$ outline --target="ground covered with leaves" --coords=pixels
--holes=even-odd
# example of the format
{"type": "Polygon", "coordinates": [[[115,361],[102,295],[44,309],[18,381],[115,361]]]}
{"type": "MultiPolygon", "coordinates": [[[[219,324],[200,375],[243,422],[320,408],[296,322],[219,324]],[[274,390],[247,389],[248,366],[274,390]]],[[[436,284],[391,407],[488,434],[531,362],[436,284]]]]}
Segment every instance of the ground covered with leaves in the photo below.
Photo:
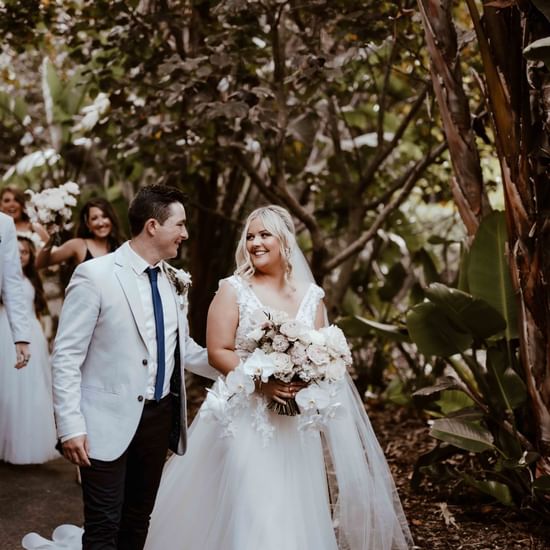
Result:
{"type": "Polygon", "coordinates": [[[435,550],[451,549],[458,550],[537,550],[550,549],[550,530],[542,521],[530,520],[511,510],[478,498],[474,499],[463,494],[452,484],[440,484],[424,479],[418,490],[413,491],[410,482],[417,457],[433,448],[436,442],[429,435],[426,422],[413,412],[375,403],[369,403],[368,412],[383,449],[390,464],[415,541],[417,548],[435,550]]]}

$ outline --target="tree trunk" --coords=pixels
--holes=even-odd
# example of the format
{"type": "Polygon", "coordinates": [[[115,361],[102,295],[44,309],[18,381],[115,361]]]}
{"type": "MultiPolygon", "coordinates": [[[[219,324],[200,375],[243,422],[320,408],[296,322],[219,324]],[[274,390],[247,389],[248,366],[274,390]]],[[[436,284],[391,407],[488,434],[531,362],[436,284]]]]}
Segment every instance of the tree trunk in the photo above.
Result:
{"type": "Polygon", "coordinates": [[[468,101],[463,87],[456,33],[451,14],[453,1],[449,0],[418,0],[429,53],[431,58],[431,72],[433,87],[438,103],[455,176],[451,181],[451,188],[460,214],[470,236],[474,235],[483,216],[490,212],[490,207],[484,188],[479,156],[475,141],[468,101]]]}

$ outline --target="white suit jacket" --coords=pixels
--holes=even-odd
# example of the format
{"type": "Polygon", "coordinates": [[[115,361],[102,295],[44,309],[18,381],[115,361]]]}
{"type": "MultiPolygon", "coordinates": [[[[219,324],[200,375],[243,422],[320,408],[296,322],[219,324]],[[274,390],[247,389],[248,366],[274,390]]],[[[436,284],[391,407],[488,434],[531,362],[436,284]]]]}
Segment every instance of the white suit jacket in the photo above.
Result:
{"type": "MultiPolygon", "coordinates": [[[[93,458],[105,461],[115,460],[125,451],[136,431],[143,409],[148,376],[148,362],[154,358],[147,346],[145,321],[136,280],[129,261],[127,242],[113,253],[80,264],[75,271],[68,286],[62,310],[52,358],[54,404],[58,436],[64,437],[87,432],[89,445],[89,455],[93,458]]],[[[180,430],[177,453],[184,454],[186,446],[186,411],[184,367],[200,375],[214,379],[220,374],[207,364],[207,352],[190,338],[187,318],[186,301],[184,309],[171,284],[177,306],[181,378],[181,391],[180,430]]]]}
{"type": "Polygon", "coordinates": [[[12,218],[4,213],[0,213],[0,296],[6,310],[14,342],[29,342],[30,331],[29,322],[25,313],[26,309],[23,291],[23,278],[14,222],[12,218]]]}

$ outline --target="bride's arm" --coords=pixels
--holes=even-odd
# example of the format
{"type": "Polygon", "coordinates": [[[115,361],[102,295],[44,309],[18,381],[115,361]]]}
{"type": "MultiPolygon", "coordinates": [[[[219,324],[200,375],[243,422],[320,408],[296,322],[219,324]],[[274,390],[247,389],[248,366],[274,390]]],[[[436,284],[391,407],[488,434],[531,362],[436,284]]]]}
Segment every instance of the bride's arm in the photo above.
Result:
{"type": "Polygon", "coordinates": [[[235,351],[235,337],[239,319],[239,311],[235,293],[231,286],[226,283],[221,285],[210,306],[207,319],[206,339],[209,363],[225,376],[239,364],[239,358],[235,351]]]}

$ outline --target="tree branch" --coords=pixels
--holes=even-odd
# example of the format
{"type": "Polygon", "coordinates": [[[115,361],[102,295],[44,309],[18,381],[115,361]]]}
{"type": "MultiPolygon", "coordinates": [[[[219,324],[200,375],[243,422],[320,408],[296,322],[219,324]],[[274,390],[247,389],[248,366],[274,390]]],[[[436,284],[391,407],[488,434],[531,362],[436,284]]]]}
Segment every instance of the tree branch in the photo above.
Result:
{"type": "Polygon", "coordinates": [[[385,159],[388,157],[395,148],[412,120],[423,103],[429,89],[430,85],[426,82],[423,88],[417,97],[406,116],[403,119],[392,139],[385,147],[379,142],[379,148],[378,152],[373,159],[371,163],[367,166],[366,173],[359,185],[358,190],[358,195],[361,196],[364,192],[368,185],[372,180],[376,172],[385,159]]]}
{"type": "Polygon", "coordinates": [[[384,208],[379,214],[369,229],[362,234],[357,240],[349,245],[340,253],[324,264],[323,268],[325,272],[329,272],[353,255],[358,253],[365,245],[368,241],[372,239],[388,217],[408,195],[426,168],[432,164],[435,160],[447,147],[446,141],[436,147],[433,151],[429,153],[420,161],[416,163],[412,170],[407,173],[402,180],[403,186],[401,192],[389,203],[384,208]]]}

